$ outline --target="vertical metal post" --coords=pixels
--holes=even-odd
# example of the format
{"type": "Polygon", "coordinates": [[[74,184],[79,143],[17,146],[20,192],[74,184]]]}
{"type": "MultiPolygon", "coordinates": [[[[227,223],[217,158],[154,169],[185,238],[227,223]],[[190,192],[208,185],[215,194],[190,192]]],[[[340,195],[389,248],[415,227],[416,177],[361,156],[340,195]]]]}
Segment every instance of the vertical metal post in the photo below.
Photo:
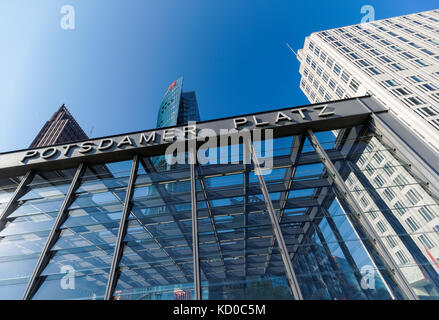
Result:
{"type": "MultiPolygon", "coordinates": [[[[244,225],[243,224],[244,230],[243,229],[244,244],[244,276],[247,277],[248,265],[248,255],[247,251],[248,235],[248,196],[249,174],[249,164],[244,164],[243,181],[243,188],[244,192],[243,203],[243,215],[244,215],[243,219],[244,225]]],[[[245,286],[247,287],[247,282],[245,282],[245,286]]]]}
{"type": "Polygon", "coordinates": [[[18,199],[25,194],[27,190],[27,186],[34,177],[35,176],[35,172],[33,170],[29,170],[23,177],[20,182],[6,206],[1,213],[0,218],[0,230],[2,230],[6,223],[6,220],[9,215],[16,209],[18,199]]]}
{"type": "Polygon", "coordinates": [[[201,292],[200,269],[199,252],[198,229],[197,199],[196,180],[196,167],[195,169],[196,161],[196,147],[192,145],[189,150],[190,164],[191,190],[192,221],[193,253],[194,282],[195,300],[201,300],[201,292]]]}
{"type": "MultiPolygon", "coordinates": [[[[286,169],[284,177],[284,181],[285,191],[282,192],[280,196],[280,212],[279,216],[278,221],[281,222],[285,209],[286,204],[289,196],[292,184],[294,180],[297,167],[297,162],[305,141],[305,135],[301,134],[303,135],[298,136],[294,136],[290,151],[290,166],[286,169]]],[[[269,267],[271,260],[275,240],[273,238],[270,248],[268,257],[265,266],[265,270],[269,267]]],[[[294,258],[294,252],[293,255],[294,258]]]]}
{"type": "MultiPolygon", "coordinates": [[[[408,281],[404,276],[391,255],[378,235],[367,219],[363,219],[360,208],[355,200],[350,193],[340,174],[312,131],[313,130],[307,129],[307,136],[319,156],[329,175],[345,201],[355,215],[356,219],[361,220],[361,225],[369,243],[373,249],[375,249],[385,266],[394,282],[395,282],[403,295],[408,299],[418,300],[418,296],[415,294],[408,281]]],[[[347,214],[348,219],[352,218],[351,214],[347,214]]]]}
{"type": "Polygon", "coordinates": [[[109,301],[112,297],[113,291],[116,285],[118,278],[119,274],[119,263],[124,249],[123,240],[126,234],[128,225],[128,219],[131,211],[132,205],[131,199],[134,191],[134,185],[135,181],[136,181],[139,163],[139,155],[134,155],[130,173],[130,175],[125,196],[123,210],[120,222],[111,265],[106,288],[104,299],[109,301]]]}
{"type": "Polygon", "coordinates": [[[76,171],[67,193],[62,204],[42,251],[32,274],[30,278],[26,289],[23,295],[22,300],[30,300],[38,289],[39,285],[38,279],[41,273],[44,269],[50,260],[50,251],[53,246],[59,238],[60,231],[60,227],[65,220],[67,215],[67,210],[73,200],[74,193],[78,186],[80,178],[83,174],[85,172],[86,166],[84,163],[80,163],[76,171]]]}
{"type": "Polygon", "coordinates": [[[279,223],[278,219],[276,216],[274,208],[264,179],[263,178],[261,168],[252,144],[249,139],[244,139],[244,141],[252,158],[256,175],[258,179],[260,186],[266,205],[267,210],[272,224],[274,234],[278,244],[279,249],[286,271],[287,277],[293,296],[296,300],[304,300],[293,268],[289,253],[286,246],[279,223]]]}

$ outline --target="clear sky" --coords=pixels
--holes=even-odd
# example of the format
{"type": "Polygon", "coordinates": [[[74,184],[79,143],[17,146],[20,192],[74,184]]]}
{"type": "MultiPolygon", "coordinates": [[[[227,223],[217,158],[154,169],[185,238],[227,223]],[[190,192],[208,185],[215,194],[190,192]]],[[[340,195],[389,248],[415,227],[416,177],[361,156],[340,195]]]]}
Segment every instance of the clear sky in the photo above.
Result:
{"type": "Polygon", "coordinates": [[[304,104],[308,102],[299,89],[298,61],[284,43],[289,42],[294,49],[302,48],[306,36],[315,31],[361,23],[361,6],[372,5],[375,10],[375,18],[380,19],[438,8],[438,2],[422,0],[337,1],[259,0],[0,0],[0,152],[26,148],[44,124],[63,102],[88,134],[94,137],[155,128],[157,111],[162,97],[170,83],[181,75],[185,76],[184,91],[196,90],[202,120],[304,104]],[[75,30],[65,30],[60,27],[61,9],[65,5],[72,5],[75,10],[75,30]]]}

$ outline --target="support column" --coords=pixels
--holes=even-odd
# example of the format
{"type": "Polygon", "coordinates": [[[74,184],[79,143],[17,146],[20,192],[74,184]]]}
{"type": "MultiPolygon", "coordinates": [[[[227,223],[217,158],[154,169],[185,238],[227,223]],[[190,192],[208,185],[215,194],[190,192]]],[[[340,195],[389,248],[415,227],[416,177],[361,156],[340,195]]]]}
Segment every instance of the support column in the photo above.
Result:
{"type": "MultiPolygon", "coordinates": [[[[371,252],[371,256],[374,256],[380,259],[390,277],[396,284],[404,298],[414,300],[419,299],[404,276],[391,255],[373,227],[368,220],[363,218],[361,214],[361,210],[355,200],[350,193],[340,174],[313,133],[312,130],[308,129],[307,134],[309,140],[318,154],[330,177],[333,181],[343,199],[352,211],[353,214],[346,214],[349,220],[353,220],[351,224],[360,230],[360,236],[364,234],[368,245],[367,247],[368,251],[377,251],[375,252],[371,252]]],[[[398,295],[398,291],[392,293],[396,298],[398,295]]]]}
{"type": "MultiPolygon", "coordinates": [[[[301,134],[303,135],[298,136],[294,136],[292,144],[290,150],[290,166],[286,169],[284,177],[284,181],[285,191],[282,192],[280,196],[280,212],[279,216],[278,221],[281,222],[283,216],[290,192],[292,192],[292,185],[295,177],[295,173],[297,168],[297,163],[300,155],[302,151],[305,140],[305,135],[301,134]]],[[[273,237],[265,266],[265,270],[267,270],[271,262],[272,253],[275,241],[273,237]]]]}
{"type": "Polygon", "coordinates": [[[199,250],[198,227],[197,201],[196,178],[196,168],[195,168],[197,156],[196,153],[196,146],[191,146],[189,150],[190,164],[191,190],[192,221],[192,232],[193,254],[194,282],[195,300],[201,300],[201,282],[200,271],[199,250]]]}
{"type": "Polygon", "coordinates": [[[6,206],[1,213],[0,218],[0,230],[2,230],[6,224],[6,220],[11,213],[16,209],[18,199],[20,198],[26,193],[27,189],[27,185],[31,182],[35,175],[35,171],[29,170],[22,178],[13,195],[8,202],[6,206]]]}
{"type": "Polygon", "coordinates": [[[53,225],[42,251],[32,274],[30,278],[26,289],[23,295],[22,300],[30,300],[36,292],[40,284],[39,281],[37,281],[41,273],[49,262],[50,260],[50,251],[53,246],[59,238],[61,225],[63,224],[67,217],[67,210],[73,200],[73,196],[79,184],[80,178],[85,171],[86,167],[85,163],[81,163],[77,169],[74,176],[60,209],[56,219],[53,225]]]}
{"type": "Polygon", "coordinates": [[[249,139],[244,139],[244,142],[249,151],[253,161],[256,176],[257,176],[260,186],[266,205],[267,210],[269,214],[273,229],[274,234],[276,238],[281,256],[286,270],[287,277],[293,296],[296,300],[304,300],[298,283],[288,251],[281,230],[278,219],[276,216],[275,212],[267,187],[263,178],[262,173],[258,159],[252,144],[249,139]]]}
{"type": "MultiPolygon", "coordinates": [[[[243,181],[243,188],[244,192],[243,203],[243,212],[244,232],[243,230],[244,236],[244,269],[245,267],[244,273],[245,277],[247,277],[248,265],[247,266],[248,260],[248,256],[247,251],[248,247],[247,243],[248,237],[248,231],[247,233],[248,225],[248,193],[249,177],[249,173],[250,167],[248,164],[244,164],[243,181]]],[[[245,281],[245,285],[247,289],[247,281],[245,281]]]]}
{"type": "Polygon", "coordinates": [[[116,241],[114,250],[109,274],[104,298],[106,300],[110,300],[111,298],[119,276],[119,266],[120,260],[122,256],[124,247],[123,239],[124,239],[127,231],[128,223],[129,216],[132,208],[132,203],[131,201],[134,190],[134,185],[135,181],[136,181],[139,163],[139,156],[135,155],[133,159],[130,175],[125,196],[124,204],[116,241]]]}

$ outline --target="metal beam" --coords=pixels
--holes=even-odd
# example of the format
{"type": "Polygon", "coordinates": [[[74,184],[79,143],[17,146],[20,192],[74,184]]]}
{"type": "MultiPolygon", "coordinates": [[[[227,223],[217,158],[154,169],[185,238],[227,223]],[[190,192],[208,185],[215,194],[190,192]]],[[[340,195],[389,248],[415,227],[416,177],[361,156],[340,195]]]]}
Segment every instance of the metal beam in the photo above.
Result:
{"type": "MultiPolygon", "coordinates": [[[[168,192],[164,186],[163,181],[158,182],[155,178],[159,175],[166,175],[167,172],[159,173],[155,170],[154,166],[151,161],[148,157],[143,157],[145,158],[140,158],[140,164],[144,167],[145,171],[149,173],[151,181],[153,185],[157,190],[159,195],[170,214],[169,216],[170,220],[176,224],[187,243],[188,248],[190,248],[190,239],[188,239],[184,232],[181,223],[184,220],[188,220],[187,218],[181,219],[177,219],[178,213],[175,208],[174,204],[169,201],[172,197],[168,192]]],[[[183,271],[183,270],[167,251],[160,242],[156,241],[157,244],[171,260],[174,264],[184,276],[188,279],[188,277],[183,271]]],[[[206,201],[208,204],[208,208],[203,210],[203,212],[207,210],[206,215],[213,217],[209,204],[206,197],[206,201]]],[[[203,178],[199,176],[200,182],[201,180],[202,191],[205,197],[207,196],[203,182],[203,178]]],[[[193,200],[188,197],[188,201],[182,200],[182,196],[179,195],[180,202],[185,203],[193,200]]],[[[186,214],[192,221],[192,206],[189,214],[186,214]]],[[[143,225],[144,229],[154,238],[155,236],[143,225]]],[[[186,173],[180,176],[180,179],[185,179],[186,175],[187,171],[183,171],[186,173]]],[[[199,168],[196,164],[196,172],[198,173],[199,168]]],[[[218,248],[220,248],[220,243],[217,236],[218,242],[218,248]]],[[[192,243],[192,255],[194,254],[193,249],[193,240],[192,243]]],[[[186,211],[185,210],[181,216],[185,216],[186,211]]],[[[200,269],[206,273],[201,267],[200,265],[200,269]]],[[[138,223],[142,223],[140,219],[138,223]]],[[[169,181],[176,181],[173,179],[169,181]]]]}
{"type": "MultiPolygon", "coordinates": [[[[358,141],[364,134],[367,129],[365,126],[357,126],[343,131],[343,137],[337,136],[337,148],[343,154],[346,159],[341,161],[340,165],[345,166],[346,160],[351,157],[352,149],[355,149],[355,153],[359,151],[358,157],[362,154],[363,150],[360,150],[356,144],[358,141]]],[[[388,284],[389,280],[393,283],[395,282],[384,273],[384,274],[380,271],[380,267],[376,264],[376,260],[381,261],[381,259],[377,254],[376,250],[363,241],[366,237],[365,233],[356,226],[349,215],[350,209],[344,207],[345,203],[343,202],[338,202],[344,212],[351,226],[359,239],[362,246],[376,268],[377,273],[382,277],[386,287],[391,293],[392,298],[396,298],[388,284]]],[[[324,196],[324,200],[319,202],[321,210],[319,210],[326,214],[317,217],[315,223],[318,223],[325,216],[329,216],[326,209],[336,198],[334,193],[329,193],[328,196],[324,196]]],[[[307,234],[313,229],[304,227],[305,234],[307,234]]],[[[344,171],[339,171],[343,181],[347,178],[343,175],[344,171]]],[[[325,168],[322,173],[321,177],[327,175],[327,169],[325,168]]],[[[323,188],[322,192],[327,193],[331,189],[327,188],[323,188]]],[[[365,149],[365,144],[363,143],[361,149],[365,149]]],[[[333,150],[329,150],[328,149],[327,154],[333,150]]],[[[336,161],[336,159],[331,159],[332,161],[336,161]]],[[[399,293],[399,297],[403,296],[399,293]]],[[[331,177],[330,173],[328,177],[331,177]]]]}
{"type": "Polygon", "coordinates": [[[297,300],[303,300],[303,297],[289,255],[276,214],[264,179],[262,173],[258,159],[252,144],[247,138],[244,141],[249,152],[250,152],[255,169],[255,173],[257,177],[260,184],[261,190],[266,204],[266,208],[269,214],[271,222],[273,228],[273,232],[276,238],[278,245],[281,257],[283,261],[286,271],[287,277],[293,297],[297,300]]]}
{"type": "MultiPolygon", "coordinates": [[[[297,162],[302,151],[305,139],[305,135],[301,135],[299,136],[294,136],[293,141],[291,146],[290,161],[291,165],[287,169],[283,180],[284,182],[285,191],[281,193],[279,202],[281,206],[280,210],[279,219],[279,223],[281,223],[287,201],[289,194],[295,187],[292,187],[294,179],[297,166],[297,162]]],[[[274,236],[273,237],[266,263],[265,268],[267,270],[270,264],[275,242],[274,236]]]]}
{"type": "MultiPolygon", "coordinates": [[[[369,129],[366,125],[362,125],[343,130],[337,137],[336,142],[336,147],[345,158],[339,160],[331,159],[343,180],[345,181],[350,171],[345,170],[347,167],[346,163],[354,159],[358,159],[364,152],[368,142],[369,142],[371,137],[368,135],[369,129]]],[[[395,293],[389,285],[395,282],[386,273],[390,272],[386,269],[382,273],[383,265],[382,260],[374,248],[367,244],[367,236],[359,226],[355,224],[355,216],[348,216],[351,211],[344,201],[339,201],[334,193],[322,202],[324,216],[330,217],[327,209],[334,200],[335,199],[346,217],[349,224],[358,238],[363,249],[366,253],[374,266],[377,273],[382,279],[392,298],[396,298],[395,293]],[[380,265],[377,264],[378,261],[380,265]]],[[[323,171],[322,175],[327,175],[326,167],[323,171]]],[[[365,291],[369,297],[370,297],[370,291],[365,291]]],[[[399,298],[404,295],[399,294],[399,298]]],[[[328,153],[330,150],[324,152],[328,153]]],[[[323,217],[321,215],[320,221],[323,217]]]]}
{"type": "MultiPolygon", "coordinates": [[[[137,214],[142,215],[142,213],[138,208],[136,209],[132,208],[131,210],[131,214],[139,224],[150,236],[158,247],[163,251],[173,264],[187,280],[188,280],[192,279],[187,275],[186,275],[181,266],[179,266],[178,262],[174,259],[168,251],[169,246],[167,247],[159,241],[158,237],[148,229],[148,228],[141,218],[138,217],[137,214]]],[[[154,264],[151,264],[152,269],[153,268],[159,273],[163,276],[163,271],[155,267],[154,264]]],[[[175,279],[175,276],[171,276],[174,277],[175,279]]],[[[164,278],[166,278],[165,275],[164,278]]]]}
{"type": "Polygon", "coordinates": [[[41,273],[49,262],[50,260],[50,251],[51,249],[58,239],[60,234],[60,228],[62,224],[67,218],[67,210],[73,200],[73,196],[79,184],[80,178],[83,174],[85,172],[86,166],[83,162],[78,167],[76,171],[67,193],[62,204],[56,219],[49,234],[47,239],[27,286],[22,298],[24,300],[30,300],[36,292],[40,284],[39,279],[41,273]]]}
{"type": "MultiPolygon", "coordinates": [[[[17,151],[0,154],[0,176],[24,175],[27,170],[32,169],[43,171],[75,167],[81,162],[85,162],[91,165],[100,164],[112,161],[121,161],[131,159],[133,154],[138,154],[144,156],[152,156],[164,154],[171,143],[186,143],[186,141],[172,141],[161,139],[155,137],[163,137],[164,130],[170,130],[172,127],[167,127],[124,134],[108,137],[104,137],[78,142],[17,151]],[[98,147],[103,139],[111,139],[114,143],[113,147],[103,148],[98,147]],[[41,157],[49,147],[57,151],[50,159],[41,157]],[[84,152],[80,146],[84,142],[89,142],[93,152],[84,152]],[[62,152],[68,145],[76,145],[69,153],[62,152]],[[122,143],[127,136],[130,140],[131,144],[122,143]]],[[[245,124],[239,125],[239,129],[244,128],[252,131],[260,128],[252,119],[254,115],[260,122],[268,122],[275,138],[301,134],[309,128],[315,131],[333,130],[356,125],[362,123],[367,120],[372,112],[359,103],[355,98],[341,100],[328,103],[321,103],[302,107],[301,110],[306,110],[306,120],[297,112],[291,112],[291,107],[259,113],[239,116],[245,119],[245,124]],[[278,112],[285,112],[292,119],[276,123],[278,112]],[[322,114],[322,105],[326,105],[331,114],[322,114]]],[[[211,136],[221,143],[222,130],[227,129],[227,136],[239,137],[242,132],[230,133],[230,130],[235,129],[237,125],[235,121],[238,117],[227,118],[201,122],[197,122],[197,130],[211,129],[211,136]]],[[[385,112],[388,111],[382,107],[377,111],[377,106],[373,112],[385,112]]],[[[365,101],[374,100],[370,97],[360,98],[365,101]]],[[[176,129],[183,130],[186,125],[174,127],[176,129]]],[[[205,142],[200,140],[197,145],[202,146],[205,142]]]]}
{"type": "MultiPolygon", "coordinates": [[[[159,196],[167,210],[168,210],[171,221],[175,223],[181,233],[183,237],[187,243],[188,248],[190,248],[190,240],[186,235],[181,224],[181,220],[176,218],[177,216],[177,212],[174,205],[169,201],[171,197],[166,189],[164,184],[157,182],[153,177],[157,172],[154,166],[151,161],[148,157],[143,157],[139,159],[140,163],[148,174],[150,175],[151,181],[153,185],[156,189],[159,195],[159,196]]],[[[169,258],[173,263],[179,270],[188,281],[190,278],[183,270],[167,251],[164,245],[159,242],[156,237],[146,226],[140,219],[138,219],[139,223],[143,225],[144,230],[150,234],[154,238],[156,243],[163,251],[169,258]]],[[[183,203],[186,203],[192,200],[189,199],[185,201],[183,199],[183,203]]]]}
{"type": "MultiPolygon", "coordinates": [[[[197,198],[204,198],[210,201],[219,199],[248,196],[260,194],[259,182],[247,184],[246,192],[242,187],[242,183],[233,185],[229,185],[227,189],[223,187],[214,187],[204,188],[203,185],[201,189],[197,190],[197,198]]],[[[313,179],[295,182],[290,185],[290,189],[286,189],[284,181],[282,179],[270,181],[270,184],[267,186],[269,193],[288,193],[292,190],[312,189],[331,185],[328,179],[322,178],[320,179],[313,179]]],[[[154,198],[151,198],[152,201],[157,200],[162,200],[164,206],[173,206],[173,204],[190,202],[190,194],[169,195],[164,188],[164,183],[159,183],[152,179],[152,181],[159,191],[159,195],[154,198]],[[161,196],[166,194],[166,198],[161,196]]],[[[278,201],[284,207],[289,198],[284,196],[278,201]]],[[[197,175],[197,180],[205,181],[205,178],[201,175],[197,175]]],[[[172,180],[173,183],[176,180],[172,180]]],[[[151,205],[154,206],[153,202],[151,205]]]]}
{"type": "MultiPolygon", "coordinates": [[[[221,259],[225,275],[227,271],[224,260],[224,255],[223,255],[217,230],[216,231],[216,227],[212,210],[209,198],[208,198],[206,189],[205,180],[202,176],[198,175],[199,170],[199,166],[197,165],[196,164],[196,168],[197,178],[199,179],[203,195],[204,198],[206,203],[207,209],[207,214],[210,221],[214,236],[216,240],[217,244],[218,251],[221,259]]],[[[199,192],[196,192],[196,198],[198,193],[199,192]]],[[[198,207],[197,210],[197,216],[199,211],[198,212],[198,207]]]]}
{"type": "Polygon", "coordinates": [[[123,240],[126,234],[128,225],[128,220],[132,205],[131,201],[134,189],[134,184],[136,180],[137,176],[139,161],[139,155],[134,155],[129,179],[126,192],[123,210],[121,218],[119,225],[118,233],[113,254],[112,261],[108,278],[104,299],[106,300],[110,300],[117,282],[119,270],[119,263],[122,256],[123,251],[124,247],[123,240]]]}
{"type": "Polygon", "coordinates": [[[18,204],[17,203],[18,199],[22,197],[27,191],[27,186],[34,177],[35,176],[35,172],[31,170],[29,170],[22,178],[19,184],[14,192],[12,196],[3,210],[0,217],[0,230],[2,230],[6,224],[6,221],[9,215],[16,209],[18,204]]]}
{"type": "MultiPolygon", "coordinates": [[[[243,189],[244,193],[243,204],[243,213],[244,217],[243,222],[244,226],[243,224],[244,231],[243,229],[244,243],[244,274],[246,278],[247,276],[248,267],[247,264],[248,256],[247,252],[248,242],[248,203],[249,201],[248,196],[249,174],[249,165],[245,163],[243,165],[244,169],[243,176],[243,189]]],[[[245,282],[246,287],[247,286],[247,282],[245,282]]]]}
{"type": "MultiPolygon", "coordinates": [[[[225,174],[242,172],[243,170],[242,164],[235,164],[209,164],[201,166],[201,174],[205,177],[218,175],[218,172],[225,174]]],[[[301,152],[299,157],[294,165],[295,166],[305,165],[319,163],[320,159],[319,155],[313,151],[308,152],[301,152]]],[[[286,168],[291,167],[291,155],[279,155],[274,157],[273,162],[273,168],[286,168]]],[[[341,154],[339,150],[327,150],[328,155],[333,161],[345,159],[345,155],[341,154]]],[[[168,175],[167,175],[166,171],[158,174],[161,179],[166,179],[168,175]]],[[[252,166],[250,163],[249,165],[251,168],[252,166]]]]}
{"type": "MultiPolygon", "coordinates": [[[[360,227],[366,236],[366,240],[370,246],[368,248],[375,249],[384,264],[389,276],[396,284],[405,298],[417,300],[418,296],[414,292],[408,281],[389,252],[374,228],[367,219],[362,216],[362,212],[356,201],[352,196],[344,182],[344,181],[334,164],[328,157],[325,151],[312,131],[308,129],[307,134],[308,138],[316,151],[320,155],[321,160],[327,171],[344,200],[347,204],[354,214],[347,213],[347,217],[350,219],[357,219],[358,221],[353,221],[353,225],[358,228],[360,227]]],[[[398,294],[394,293],[395,297],[398,294]]]]}
{"type": "Polygon", "coordinates": [[[189,156],[191,159],[190,164],[191,186],[191,195],[192,217],[193,256],[194,278],[194,282],[195,300],[201,300],[201,286],[200,267],[199,252],[198,229],[197,201],[196,178],[196,170],[195,165],[197,156],[196,153],[196,148],[191,148],[189,151],[189,156]]]}

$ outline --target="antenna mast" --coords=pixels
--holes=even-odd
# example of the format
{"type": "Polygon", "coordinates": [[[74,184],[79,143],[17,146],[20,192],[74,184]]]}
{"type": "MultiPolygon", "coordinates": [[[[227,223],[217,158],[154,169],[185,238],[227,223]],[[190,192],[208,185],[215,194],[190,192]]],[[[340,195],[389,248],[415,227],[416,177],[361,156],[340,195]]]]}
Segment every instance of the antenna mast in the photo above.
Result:
{"type": "Polygon", "coordinates": [[[293,52],[297,59],[297,54],[291,47],[288,43],[287,41],[286,43],[287,47],[293,52]]]}

